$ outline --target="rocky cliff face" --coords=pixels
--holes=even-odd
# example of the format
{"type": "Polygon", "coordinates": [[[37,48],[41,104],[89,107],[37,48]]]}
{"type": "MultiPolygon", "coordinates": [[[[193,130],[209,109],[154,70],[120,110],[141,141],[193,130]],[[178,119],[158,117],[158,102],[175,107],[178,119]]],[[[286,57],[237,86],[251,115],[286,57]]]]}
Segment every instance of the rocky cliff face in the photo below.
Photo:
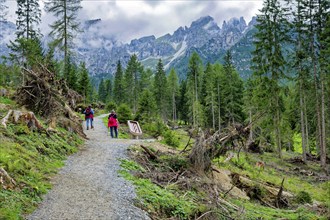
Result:
{"type": "MultiPolygon", "coordinates": [[[[115,72],[117,60],[120,60],[124,67],[132,54],[136,54],[143,65],[147,68],[154,69],[159,59],[161,58],[167,71],[171,68],[176,69],[180,77],[185,77],[189,58],[194,51],[198,53],[204,62],[221,62],[224,54],[226,50],[232,49],[234,54],[234,62],[242,75],[249,73],[250,52],[252,49],[252,32],[255,22],[252,21],[247,25],[243,17],[239,18],[233,18],[223,23],[221,29],[211,16],[206,16],[192,22],[190,27],[180,27],[172,34],[167,34],[158,38],[154,36],[148,36],[137,39],[133,39],[130,43],[124,44],[116,40],[121,36],[108,36],[103,29],[103,21],[99,19],[86,21],[83,25],[84,32],[78,35],[75,41],[75,62],[85,62],[92,76],[107,75],[111,75],[115,72]]],[[[2,39],[5,38],[13,37],[15,25],[10,22],[0,26],[1,54],[6,55],[8,52],[2,39]]]]}

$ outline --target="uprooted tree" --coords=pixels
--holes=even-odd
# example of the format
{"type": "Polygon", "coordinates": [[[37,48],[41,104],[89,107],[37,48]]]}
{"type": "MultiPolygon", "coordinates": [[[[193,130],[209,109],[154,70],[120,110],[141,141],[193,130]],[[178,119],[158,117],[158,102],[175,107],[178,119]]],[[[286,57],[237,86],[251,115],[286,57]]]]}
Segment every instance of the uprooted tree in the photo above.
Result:
{"type": "Polygon", "coordinates": [[[196,141],[193,147],[189,156],[189,160],[196,171],[200,173],[204,173],[210,170],[211,166],[212,160],[222,155],[225,155],[228,150],[236,145],[236,143],[241,142],[242,147],[249,134],[250,125],[245,127],[239,124],[236,124],[228,128],[222,132],[219,131],[212,135],[208,137],[202,132],[198,139],[196,141]]]}
{"type": "Polygon", "coordinates": [[[40,64],[32,70],[30,69],[22,68],[22,74],[24,78],[23,84],[18,88],[15,96],[18,103],[34,112],[23,112],[10,110],[7,115],[2,121],[2,124],[6,124],[7,121],[12,119],[15,124],[18,120],[17,117],[22,117],[27,124],[37,122],[37,130],[42,127],[33,114],[37,114],[47,119],[48,126],[48,130],[54,130],[57,125],[58,125],[76,133],[85,138],[86,138],[81,124],[81,120],[72,109],[75,108],[77,102],[82,101],[82,96],[75,91],[69,88],[63,79],[56,79],[55,74],[51,72],[41,64],[40,64]]]}

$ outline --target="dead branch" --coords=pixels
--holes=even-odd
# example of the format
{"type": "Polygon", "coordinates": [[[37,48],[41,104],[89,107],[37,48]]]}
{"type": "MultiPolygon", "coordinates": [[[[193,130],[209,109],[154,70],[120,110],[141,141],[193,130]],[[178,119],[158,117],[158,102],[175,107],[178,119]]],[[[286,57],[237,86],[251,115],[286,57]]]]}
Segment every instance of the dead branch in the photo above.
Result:
{"type": "Polygon", "coordinates": [[[155,160],[159,158],[146,147],[142,145],[140,145],[148,156],[150,158],[148,159],[155,160]]]}
{"type": "Polygon", "coordinates": [[[283,191],[283,186],[285,178],[283,178],[281,184],[279,191],[276,198],[276,202],[275,203],[277,208],[280,208],[280,204],[283,191]]]}

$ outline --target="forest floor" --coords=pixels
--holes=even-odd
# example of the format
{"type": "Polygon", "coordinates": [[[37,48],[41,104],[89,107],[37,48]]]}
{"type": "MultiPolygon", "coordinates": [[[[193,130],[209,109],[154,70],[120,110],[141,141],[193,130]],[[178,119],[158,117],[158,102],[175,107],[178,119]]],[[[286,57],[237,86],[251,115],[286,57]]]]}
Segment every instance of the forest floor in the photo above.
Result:
{"type": "Polygon", "coordinates": [[[142,142],[138,140],[118,139],[111,139],[108,134],[106,127],[102,123],[102,116],[94,118],[94,130],[84,130],[90,140],[87,140],[83,149],[68,158],[65,165],[52,181],[54,187],[44,197],[43,201],[39,206],[27,219],[119,219],[149,219],[146,213],[133,205],[136,195],[134,191],[134,186],[117,173],[120,168],[120,163],[119,159],[123,159],[127,158],[127,149],[130,145],[142,142]]]}

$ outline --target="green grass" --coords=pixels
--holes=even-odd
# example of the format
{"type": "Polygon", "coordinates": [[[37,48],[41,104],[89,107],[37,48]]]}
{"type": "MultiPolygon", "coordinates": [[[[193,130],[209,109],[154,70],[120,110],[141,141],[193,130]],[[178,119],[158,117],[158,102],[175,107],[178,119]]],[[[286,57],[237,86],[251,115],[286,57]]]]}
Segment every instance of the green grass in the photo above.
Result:
{"type": "Polygon", "coordinates": [[[77,151],[77,147],[83,143],[83,142],[77,135],[60,128],[57,134],[52,134],[49,138],[45,133],[32,132],[24,125],[18,125],[8,124],[7,130],[0,126],[0,140],[1,144],[0,159],[0,166],[8,172],[8,173],[17,183],[15,188],[6,190],[2,188],[0,190],[0,219],[23,219],[26,214],[32,212],[36,206],[41,200],[41,196],[51,188],[50,179],[58,170],[58,168],[64,165],[63,161],[67,155],[71,154],[77,151]]]}
{"type": "Polygon", "coordinates": [[[296,210],[274,209],[260,205],[259,204],[244,200],[232,200],[232,202],[238,206],[243,207],[244,207],[245,211],[245,214],[240,215],[242,216],[237,216],[236,220],[237,219],[248,220],[261,219],[266,220],[283,219],[283,217],[287,220],[326,220],[326,217],[320,217],[315,213],[311,212],[311,211],[304,208],[299,208],[296,210]]]}
{"type": "Polygon", "coordinates": [[[0,96],[0,103],[8,105],[13,105],[16,103],[14,101],[6,97],[4,97],[0,96]]]}
{"type": "MultiPolygon", "coordinates": [[[[257,155],[241,153],[239,161],[235,156],[230,163],[220,163],[224,160],[224,156],[218,160],[213,161],[222,168],[247,176],[253,180],[260,182],[269,182],[279,187],[283,178],[285,178],[284,186],[285,190],[290,192],[296,195],[303,191],[307,192],[311,195],[312,199],[322,203],[329,207],[330,207],[330,197],[328,196],[330,193],[330,182],[316,182],[312,179],[306,176],[298,176],[290,172],[294,167],[293,165],[285,161],[285,159],[296,156],[293,154],[286,152],[283,154],[284,160],[280,160],[275,154],[267,153],[261,155],[257,155]],[[255,167],[255,163],[259,160],[265,161],[265,170],[259,170],[255,167]]],[[[251,207],[251,212],[258,210],[262,213],[268,213],[264,216],[273,216],[265,219],[272,219],[276,217],[276,214],[287,217],[289,215],[288,219],[318,219],[316,214],[306,215],[306,210],[299,210],[295,212],[290,211],[288,214],[283,210],[273,210],[275,214],[271,214],[272,209],[261,206],[259,210],[251,207]],[[265,211],[260,211],[263,207],[265,211]],[[304,218],[303,216],[308,216],[308,218],[304,218]]],[[[306,167],[315,171],[320,171],[320,168],[318,164],[313,163],[306,166],[306,167]]],[[[249,205],[252,206],[254,205],[247,203],[243,206],[249,210],[249,205]]]]}

